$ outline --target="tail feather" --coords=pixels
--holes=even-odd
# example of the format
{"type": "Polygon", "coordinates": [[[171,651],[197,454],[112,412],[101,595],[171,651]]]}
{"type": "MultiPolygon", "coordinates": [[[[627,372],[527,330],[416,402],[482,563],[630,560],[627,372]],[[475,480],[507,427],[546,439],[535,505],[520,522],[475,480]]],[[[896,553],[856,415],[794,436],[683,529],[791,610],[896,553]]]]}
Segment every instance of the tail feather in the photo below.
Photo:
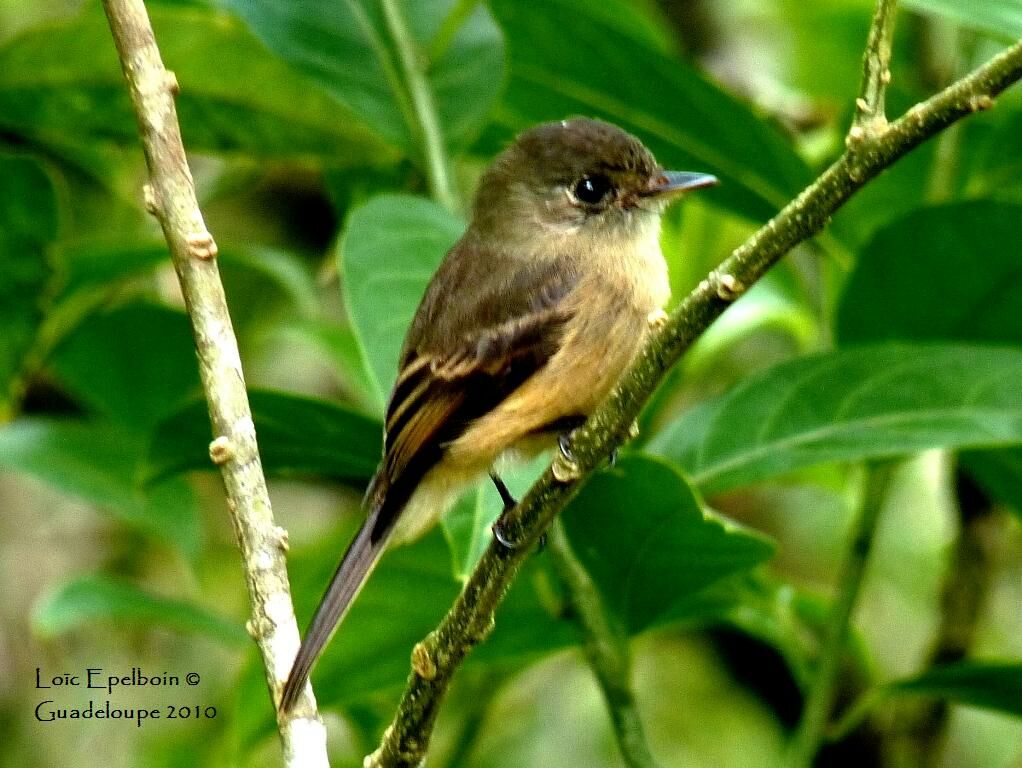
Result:
{"type": "Polygon", "coordinates": [[[382,535],[376,528],[383,509],[383,504],[375,504],[372,511],[347,549],[318,607],[300,647],[281,695],[279,709],[283,714],[291,709],[303,691],[314,663],[335,629],[342,620],[378,562],[386,547],[391,526],[387,526],[382,535]]]}

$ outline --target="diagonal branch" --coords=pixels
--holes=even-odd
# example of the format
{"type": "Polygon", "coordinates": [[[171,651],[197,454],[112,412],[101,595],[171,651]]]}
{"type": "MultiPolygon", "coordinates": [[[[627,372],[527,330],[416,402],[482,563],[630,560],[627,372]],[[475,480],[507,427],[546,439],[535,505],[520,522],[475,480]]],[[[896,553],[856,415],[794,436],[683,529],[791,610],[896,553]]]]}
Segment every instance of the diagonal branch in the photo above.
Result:
{"type": "MultiPolygon", "coordinates": [[[[214,439],[210,445],[210,458],[220,467],[232,520],[239,543],[254,615],[246,625],[262,652],[269,688],[277,697],[300,642],[292,607],[284,558],[287,533],[275,525],[262,469],[236,341],[216,261],[217,248],[201,217],[181,138],[174,100],[178,86],[175,76],[164,68],[143,0],[103,0],[139,125],[149,176],[144,192],[147,209],[159,220],[170,249],[193,330],[203,387],[208,404],[214,439]]],[[[317,718],[299,717],[281,722],[280,728],[286,765],[319,768],[328,765],[323,722],[317,718]]]]}
{"type": "Polygon", "coordinates": [[[1021,41],[927,101],[914,106],[908,113],[875,135],[865,135],[795,199],[735,251],[686,298],[658,333],[654,334],[610,397],[575,435],[570,448],[575,462],[555,461],[508,516],[503,531],[519,546],[510,553],[491,543],[452,608],[434,631],[415,647],[415,664],[393,722],[386,730],[380,747],[365,762],[371,768],[419,765],[425,753],[442,697],[458,665],[492,628],[495,612],[516,572],[543,531],[578,490],[582,479],[596,468],[614,448],[627,438],[630,426],[667,371],[719,315],[794,246],[821,232],[835,211],[870,180],[914,148],[967,115],[991,107],[995,96],[1022,77],[1022,45],[1021,41]]]}

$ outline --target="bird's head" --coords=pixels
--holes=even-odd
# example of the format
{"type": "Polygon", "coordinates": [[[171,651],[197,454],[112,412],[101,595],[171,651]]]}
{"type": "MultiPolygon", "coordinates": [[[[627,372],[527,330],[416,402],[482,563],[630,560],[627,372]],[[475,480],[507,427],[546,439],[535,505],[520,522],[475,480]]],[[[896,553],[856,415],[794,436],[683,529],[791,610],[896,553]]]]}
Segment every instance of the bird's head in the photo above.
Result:
{"type": "Polygon", "coordinates": [[[700,173],[666,171],[658,164],[649,150],[634,136],[610,124],[593,119],[577,118],[539,125],[523,133],[494,162],[481,179],[473,211],[473,226],[480,232],[510,244],[546,234],[556,239],[567,237],[634,238],[656,227],[660,216],[667,204],[686,192],[718,183],[714,176],[700,173]]]}

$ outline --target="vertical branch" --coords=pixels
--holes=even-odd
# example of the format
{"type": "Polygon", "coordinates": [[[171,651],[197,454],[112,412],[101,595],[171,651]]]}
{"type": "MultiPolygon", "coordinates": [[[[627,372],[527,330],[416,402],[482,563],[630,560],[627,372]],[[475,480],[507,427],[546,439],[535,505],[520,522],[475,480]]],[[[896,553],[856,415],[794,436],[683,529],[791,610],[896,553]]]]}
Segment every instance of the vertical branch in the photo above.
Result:
{"type": "Polygon", "coordinates": [[[602,598],[585,568],[576,558],[560,520],[555,519],[548,530],[548,549],[560,578],[567,587],[570,601],[583,631],[585,655],[595,673],[608,707],[622,757],[629,768],[657,768],[646,740],[630,684],[631,664],[627,636],[606,611],[602,598]]]}
{"type": "MultiPolygon", "coordinates": [[[[940,620],[935,643],[924,666],[928,668],[963,661],[971,649],[983,609],[986,605],[999,556],[999,544],[1003,541],[1007,519],[992,506],[990,501],[968,476],[959,471],[957,481],[960,527],[950,562],[947,568],[942,592],[940,620]]],[[[946,699],[906,703],[901,708],[903,714],[895,725],[895,734],[891,740],[891,750],[900,764],[927,767],[939,766],[946,739],[946,733],[951,707],[946,699]]]]}
{"type": "Polygon", "coordinates": [[[432,197],[449,210],[456,211],[460,208],[458,195],[453,183],[443,135],[430,86],[427,80],[422,61],[423,55],[412,38],[396,0],[381,0],[384,17],[391,37],[397,49],[400,64],[409,92],[417,121],[414,132],[419,134],[420,143],[432,197]]]}
{"type": "Polygon", "coordinates": [[[443,20],[428,49],[428,60],[437,61],[445,54],[457,33],[475,10],[482,0],[458,0],[443,20]]]}
{"type": "MultiPolygon", "coordinates": [[[[214,438],[210,445],[210,458],[221,470],[231,517],[240,547],[254,615],[246,625],[261,650],[270,689],[277,697],[298,647],[299,637],[290,597],[285,564],[286,532],[275,525],[262,469],[236,341],[216,263],[217,247],[201,216],[181,137],[174,99],[179,87],[175,76],[165,69],[142,0],[103,0],[137,118],[149,174],[144,190],[146,207],[159,221],[167,241],[193,330],[203,388],[208,404],[214,438]]],[[[310,716],[282,721],[280,727],[286,765],[326,767],[325,731],[309,697],[303,710],[310,716]]]]}
{"type": "Polygon", "coordinates": [[[859,139],[884,133],[887,127],[885,104],[886,89],[891,77],[889,66],[891,57],[896,0],[878,0],[872,21],[863,60],[863,72],[853,125],[849,134],[850,139],[859,139]]]}
{"type": "Polygon", "coordinates": [[[871,550],[877,522],[895,465],[888,463],[870,465],[864,496],[853,531],[849,550],[839,575],[839,593],[831,610],[827,625],[819,662],[798,727],[788,748],[785,765],[789,768],[811,768],[830,716],[834,692],[853,611],[856,603],[871,550]]]}

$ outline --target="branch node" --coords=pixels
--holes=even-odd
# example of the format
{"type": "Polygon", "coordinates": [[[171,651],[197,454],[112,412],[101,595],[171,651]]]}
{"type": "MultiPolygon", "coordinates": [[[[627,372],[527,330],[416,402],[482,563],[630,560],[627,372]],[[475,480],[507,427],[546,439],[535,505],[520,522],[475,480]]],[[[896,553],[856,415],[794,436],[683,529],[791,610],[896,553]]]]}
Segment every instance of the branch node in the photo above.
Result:
{"type": "Polygon", "coordinates": [[[495,616],[491,614],[482,621],[482,623],[476,622],[473,626],[471,635],[467,639],[471,645],[477,645],[482,643],[492,632],[496,626],[495,616]]]}
{"type": "Polygon", "coordinates": [[[629,426],[626,435],[626,440],[631,441],[637,439],[640,435],[640,427],[637,419],[633,419],[633,420],[629,426]]]}
{"type": "Polygon", "coordinates": [[[391,737],[393,732],[393,726],[389,725],[385,730],[381,739],[381,746],[363,759],[363,768],[374,768],[383,765],[383,745],[387,743],[391,737]]]}
{"type": "Polygon", "coordinates": [[[229,437],[222,435],[214,439],[209,446],[209,455],[213,463],[220,466],[231,460],[235,454],[233,444],[229,437]]]}
{"type": "Polygon", "coordinates": [[[274,535],[276,539],[276,545],[279,550],[284,553],[289,552],[289,534],[288,530],[278,525],[274,530],[274,535]]]}
{"type": "Polygon", "coordinates": [[[216,257],[218,252],[217,246],[211,234],[207,230],[189,235],[186,239],[189,255],[202,260],[208,260],[216,257]]]}
{"type": "Polygon", "coordinates": [[[169,93],[173,96],[177,96],[180,91],[180,86],[175,73],[169,70],[164,70],[165,85],[169,93]]]}
{"type": "Polygon", "coordinates": [[[561,453],[558,453],[552,464],[551,468],[553,476],[558,482],[567,484],[577,480],[581,477],[582,472],[577,462],[568,458],[561,453]]]}
{"type": "Polygon", "coordinates": [[[987,94],[976,94],[969,99],[969,107],[972,112],[990,110],[995,104],[995,100],[987,94]]]}
{"type": "Polygon", "coordinates": [[[746,286],[732,274],[728,273],[720,273],[714,272],[715,292],[718,298],[724,301],[733,302],[745,292],[746,286]]]}
{"type": "Polygon", "coordinates": [[[665,310],[660,307],[647,315],[647,322],[651,330],[656,331],[664,327],[667,323],[669,317],[665,310]]]}
{"type": "Polygon", "coordinates": [[[161,217],[161,207],[158,192],[150,182],[145,182],[142,189],[144,205],[147,212],[157,218],[161,217]]]}
{"type": "Polygon", "coordinates": [[[426,680],[432,680],[436,678],[438,670],[437,666],[430,653],[423,642],[417,642],[413,648],[411,656],[411,663],[413,671],[420,677],[426,680]]]}
{"type": "Polygon", "coordinates": [[[862,113],[870,113],[871,111],[870,107],[867,101],[863,97],[858,97],[855,102],[857,109],[862,113]]]}

